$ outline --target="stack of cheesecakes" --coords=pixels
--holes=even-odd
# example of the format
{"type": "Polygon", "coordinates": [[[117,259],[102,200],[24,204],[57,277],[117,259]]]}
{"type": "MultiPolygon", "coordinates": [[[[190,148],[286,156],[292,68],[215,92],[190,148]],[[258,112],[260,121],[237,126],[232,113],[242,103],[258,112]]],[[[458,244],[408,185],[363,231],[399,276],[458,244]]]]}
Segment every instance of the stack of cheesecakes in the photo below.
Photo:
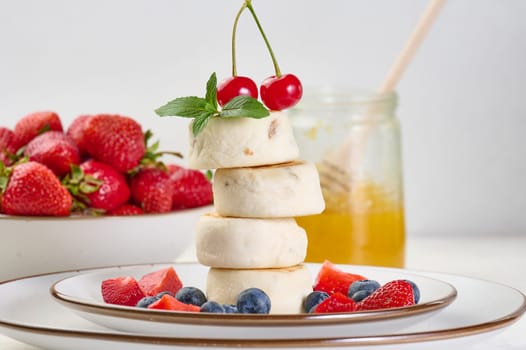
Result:
{"type": "Polygon", "coordinates": [[[211,267],[208,274],[206,292],[209,299],[225,304],[234,304],[239,293],[247,288],[256,287],[266,292],[271,300],[271,313],[294,313],[301,312],[302,299],[312,290],[312,276],[303,264],[307,246],[307,237],[305,231],[297,225],[294,217],[323,212],[324,204],[316,168],[313,164],[298,160],[299,152],[287,114],[273,111],[270,116],[262,119],[244,118],[213,118],[198,136],[191,136],[189,159],[190,167],[201,169],[216,169],[213,185],[215,212],[202,216],[198,223],[196,233],[196,255],[200,263],[211,267]]]}

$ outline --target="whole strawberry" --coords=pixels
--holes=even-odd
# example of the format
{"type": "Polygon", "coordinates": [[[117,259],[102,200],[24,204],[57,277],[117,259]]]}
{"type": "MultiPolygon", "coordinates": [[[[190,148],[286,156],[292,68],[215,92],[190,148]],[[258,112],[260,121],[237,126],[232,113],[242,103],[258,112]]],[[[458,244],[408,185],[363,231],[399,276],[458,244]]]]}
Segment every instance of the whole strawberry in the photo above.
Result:
{"type": "Polygon", "coordinates": [[[60,118],[55,112],[49,111],[38,112],[32,113],[21,118],[14,127],[14,132],[20,146],[24,146],[30,141],[38,135],[47,131],[63,131],[63,129],[60,118]]]}
{"type": "Polygon", "coordinates": [[[37,136],[26,145],[24,153],[30,160],[39,162],[45,165],[49,168],[59,177],[61,177],[70,171],[71,164],[79,164],[80,160],[80,154],[77,146],[70,137],[62,132],[56,131],[49,131],[37,136]]]}
{"type": "Polygon", "coordinates": [[[44,165],[37,162],[30,161],[28,162],[16,165],[12,168],[7,168],[0,166],[0,189],[3,193],[1,197],[1,204],[2,210],[5,214],[14,215],[37,216],[69,216],[72,203],[72,197],[53,172],[44,165]]]}
{"type": "Polygon", "coordinates": [[[110,211],[115,209],[126,203],[130,197],[130,191],[125,177],[119,172],[109,165],[91,159],[84,162],[78,167],[73,167],[71,173],[64,178],[63,182],[75,198],[89,208],[110,211]]]}
{"type": "Polygon", "coordinates": [[[80,152],[81,156],[86,156],[88,153],[87,147],[84,135],[84,131],[86,127],[87,123],[91,117],[90,115],[80,115],[72,121],[67,130],[66,133],[76,144],[80,152]]]}
{"type": "Polygon", "coordinates": [[[357,304],[357,310],[363,311],[364,310],[373,310],[387,308],[410,306],[415,304],[415,298],[413,293],[413,289],[410,283],[405,280],[395,280],[387,283],[377,289],[370,295],[357,304]]]}
{"type": "Polygon", "coordinates": [[[0,127],[0,160],[6,165],[10,164],[13,161],[10,157],[14,155],[18,149],[17,142],[13,131],[9,129],[4,127],[0,127]]]}
{"type": "Polygon", "coordinates": [[[207,205],[212,203],[213,199],[212,185],[208,178],[200,171],[191,169],[187,169],[174,164],[171,164],[167,166],[172,186],[172,209],[176,210],[177,209],[192,208],[207,205]]]}
{"type": "Polygon", "coordinates": [[[84,140],[87,151],[92,158],[99,161],[110,165],[117,170],[124,173],[137,166],[144,155],[146,150],[143,133],[140,124],[131,118],[117,115],[100,114],[88,118],[84,127],[84,140]]]}
{"type": "Polygon", "coordinates": [[[107,215],[116,216],[131,216],[140,215],[144,214],[144,211],[139,207],[135,205],[126,203],[119,207],[106,213],[107,215]]]}
{"type": "Polygon", "coordinates": [[[172,207],[172,185],[169,174],[162,169],[153,167],[141,169],[138,173],[131,178],[130,185],[133,201],[147,213],[161,213],[171,211],[172,207]]]}

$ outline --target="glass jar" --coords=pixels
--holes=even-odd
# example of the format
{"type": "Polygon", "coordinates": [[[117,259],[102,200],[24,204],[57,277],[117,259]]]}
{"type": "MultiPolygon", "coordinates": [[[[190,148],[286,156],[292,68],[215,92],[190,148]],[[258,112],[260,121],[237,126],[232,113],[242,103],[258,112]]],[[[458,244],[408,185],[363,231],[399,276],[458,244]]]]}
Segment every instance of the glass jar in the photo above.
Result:
{"type": "Polygon", "coordinates": [[[316,163],[319,171],[326,208],[322,214],[297,218],[298,224],[306,230],[309,239],[306,262],[321,262],[327,259],[335,263],[404,267],[405,231],[400,131],[399,122],[395,115],[397,97],[395,93],[383,94],[370,94],[358,91],[344,92],[340,89],[325,89],[306,95],[297,107],[289,111],[295,134],[303,159],[316,163]]]}

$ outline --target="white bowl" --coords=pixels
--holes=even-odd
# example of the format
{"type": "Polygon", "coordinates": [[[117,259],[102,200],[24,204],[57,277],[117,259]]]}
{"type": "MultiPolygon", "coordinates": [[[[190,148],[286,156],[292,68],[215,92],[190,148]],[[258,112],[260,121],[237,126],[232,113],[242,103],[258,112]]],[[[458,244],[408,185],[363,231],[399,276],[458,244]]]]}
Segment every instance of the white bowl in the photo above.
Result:
{"type": "Polygon", "coordinates": [[[204,213],[213,211],[212,205],[200,208],[178,211],[165,214],[155,214],[134,216],[80,217],[55,218],[47,217],[29,217],[0,215],[0,281],[25,276],[43,273],[92,267],[101,267],[115,265],[173,261],[195,242],[194,237],[195,226],[199,217],[204,213]]]}

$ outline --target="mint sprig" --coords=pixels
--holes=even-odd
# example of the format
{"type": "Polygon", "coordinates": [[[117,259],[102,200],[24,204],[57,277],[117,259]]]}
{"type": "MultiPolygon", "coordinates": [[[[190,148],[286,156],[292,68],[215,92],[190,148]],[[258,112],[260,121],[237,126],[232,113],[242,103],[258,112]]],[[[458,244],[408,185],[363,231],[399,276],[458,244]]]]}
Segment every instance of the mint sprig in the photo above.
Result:
{"type": "Polygon", "coordinates": [[[193,135],[196,136],[205,128],[210,119],[214,117],[231,118],[242,117],[259,119],[269,116],[270,112],[256,99],[250,96],[238,96],[229,101],[221,110],[218,109],[217,96],[217,79],[215,71],[210,77],[206,86],[206,94],[204,98],[194,96],[180,97],[169,102],[155,110],[156,114],[160,116],[176,116],[189,118],[193,118],[192,129],[193,135]]]}

